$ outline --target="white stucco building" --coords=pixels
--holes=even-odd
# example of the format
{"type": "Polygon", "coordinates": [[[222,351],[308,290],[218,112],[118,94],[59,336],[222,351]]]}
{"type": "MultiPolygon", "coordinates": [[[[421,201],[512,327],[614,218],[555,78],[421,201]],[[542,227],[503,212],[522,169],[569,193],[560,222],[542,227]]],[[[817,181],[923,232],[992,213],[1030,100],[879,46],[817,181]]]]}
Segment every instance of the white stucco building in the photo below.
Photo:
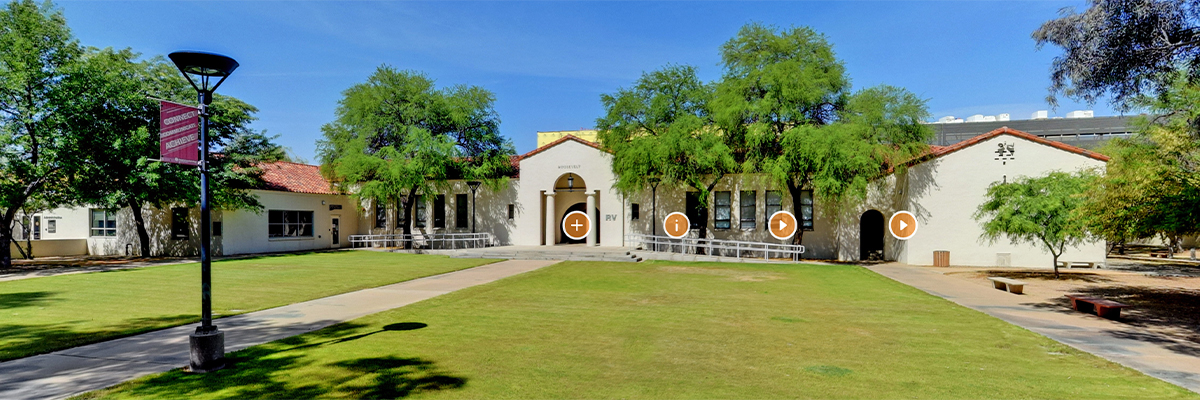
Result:
{"type": "MultiPolygon", "coordinates": [[[[568,134],[512,159],[519,172],[496,187],[481,187],[474,198],[476,217],[471,220],[472,193],[464,181],[451,181],[441,193],[425,193],[413,211],[412,232],[419,234],[466,233],[474,230],[493,234],[497,245],[545,246],[578,245],[625,247],[627,234],[661,234],[661,219],[671,212],[685,212],[693,221],[692,237],[698,236],[700,218],[707,218],[708,238],[778,243],[765,229],[767,218],[777,210],[793,211],[803,228],[804,258],[851,260],[878,258],[919,265],[932,265],[934,251],[949,251],[951,265],[990,266],[1050,266],[1052,256],[1038,246],[981,240],[981,224],[972,217],[990,184],[1024,176],[1040,176],[1050,172],[1105,168],[1107,156],[1004,127],[949,146],[936,146],[902,172],[892,173],[872,183],[865,200],[837,207],[812,200],[811,192],[802,192],[801,210],[795,210],[787,189],[760,175],[733,175],[722,178],[710,195],[708,209],[696,209],[697,193],[689,188],[662,185],[635,193],[619,193],[615,188],[610,155],[594,143],[568,134]],[[886,232],[887,218],[900,209],[914,213],[920,226],[914,238],[899,241],[886,232]],[[585,240],[573,241],[562,233],[563,217],[573,211],[586,211],[594,222],[592,234],[585,240]]],[[[356,203],[351,196],[334,192],[315,166],[287,163],[264,165],[266,189],[253,191],[265,207],[260,213],[243,210],[217,212],[214,216],[214,248],[219,255],[323,249],[347,246],[349,234],[394,234],[403,231],[399,204],[356,203]]],[[[82,240],[86,243],[58,247],[83,248],[90,254],[123,254],[138,247],[128,209],[112,211],[81,208],[53,210],[39,215],[43,240],[82,240]],[[54,221],[54,232],[46,232],[47,221],[54,221]]],[[[151,211],[153,252],[174,255],[194,254],[198,232],[196,208],[151,211]]],[[[1106,250],[1103,240],[1068,249],[1062,260],[1104,262],[1106,250]]]]}

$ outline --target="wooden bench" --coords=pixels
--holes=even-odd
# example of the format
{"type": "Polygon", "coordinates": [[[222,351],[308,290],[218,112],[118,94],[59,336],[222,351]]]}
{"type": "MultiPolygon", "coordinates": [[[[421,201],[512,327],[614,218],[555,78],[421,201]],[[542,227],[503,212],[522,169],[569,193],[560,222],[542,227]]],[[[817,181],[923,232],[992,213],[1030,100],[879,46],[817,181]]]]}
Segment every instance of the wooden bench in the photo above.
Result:
{"type": "Polygon", "coordinates": [[[1072,268],[1076,266],[1091,268],[1101,268],[1103,264],[1102,262],[1084,262],[1062,261],[1057,262],[1061,268],[1072,268]]]}
{"type": "Polygon", "coordinates": [[[1025,282],[1007,278],[999,277],[990,277],[987,279],[991,280],[995,288],[999,290],[1006,290],[1011,293],[1016,294],[1022,294],[1025,282]]]}
{"type": "Polygon", "coordinates": [[[1101,298],[1076,295],[1066,295],[1071,301],[1072,308],[1077,311],[1084,312],[1092,312],[1101,317],[1114,320],[1120,318],[1120,310],[1132,306],[1121,303],[1101,298]]]}

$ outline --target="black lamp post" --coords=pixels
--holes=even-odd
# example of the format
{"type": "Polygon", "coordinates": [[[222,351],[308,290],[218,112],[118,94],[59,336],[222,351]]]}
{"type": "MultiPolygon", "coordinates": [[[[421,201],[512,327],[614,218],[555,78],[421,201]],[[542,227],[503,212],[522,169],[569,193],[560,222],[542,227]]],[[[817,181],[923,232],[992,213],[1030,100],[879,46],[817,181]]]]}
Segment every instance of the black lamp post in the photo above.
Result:
{"type": "Polygon", "coordinates": [[[206,107],[212,102],[212,94],[239,65],[236,61],[231,58],[213,53],[181,51],[172,53],[168,56],[198,93],[200,108],[200,143],[201,151],[199,165],[201,176],[201,244],[200,248],[202,291],[202,323],[190,337],[190,359],[192,372],[207,372],[217,370],[224,367],[224,335],[212,322],[211,297],[211,231],[210,196],[208,182],[207,156],[209,151],[208,130],[209,114],[206,107]],[[212,78],[219,78],[215,84],[211,84],[212,78]]]}
{"type": "Polygon", "coordinates": [[[475,216],[476,192],[479,187],[482,183],[479,181],[468,181],[467,184],[472,192],[472,204],[471,219],[472,233],[476,233],[476,220],[475,216]]]}

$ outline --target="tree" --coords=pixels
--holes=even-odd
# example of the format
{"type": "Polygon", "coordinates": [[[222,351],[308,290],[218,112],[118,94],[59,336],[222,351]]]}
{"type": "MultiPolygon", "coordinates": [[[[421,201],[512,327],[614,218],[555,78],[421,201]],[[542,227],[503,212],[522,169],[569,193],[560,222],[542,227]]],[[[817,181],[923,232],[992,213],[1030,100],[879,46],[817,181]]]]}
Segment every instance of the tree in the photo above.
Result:
{"type": "Polygon", "coordinates": [[[324,139],[317,144],[323,172],[338,187],[353,194],[359,201],[370,200],[378,202],[404,200],[402,204],[404,219],[403,234],[411,234],[413,207],[421,193],[431,193],[452,178],[481,180],[494,189],[501,187],[512,167],[510,157],[515,151],[510,143],[499,135],[499,118],[494,109],[495,95],[481,87],[462,85],[438,89],[426,75],[413,71],[399,71],[387,65],[378,68],[365,83],[356,84],[345,91],[336,111],[336,119],[322,127],[324,139]]]}
{"type": "Polygon", "coordinates": [[[38,5],[30,0],[12,1],[0,11],[0,56],[0,268],[10,268],[12,231],[17,213],[28,201],[41,197],[45,206],[54,206],[47,200],[60,200],[72,173],[79,165],[79,161],[64,155],[70,142],[60,123],[59,100],[71,96],[64,92],[61,82],[67,70],[80,53],[80,48],[72,36],[61,12],[48,3],[38,5]]]}
{"type": "Polygon", "coordinates": [[[1088,172],[1067,173],[1061,172],[1052,172],[1045,176],[1036,178],[1022,177],[1010,183],[994,183],[988,188],[985,200],[977,209],[974,218],[982,223],[984,233],[980,236],[992,243],[1002,237],[1009,239],[1013,244],[1027,243],[1044,248],[1052,254],[1055,279],[1059,277],[1058,260],[1068,246],[1078,246],[1092,236],[1086,228],[1084,220],[1075,217],[1084,200],[1082,195],[1087,184],[1096,177],[1088,172]]]}
{"type": "MultiPolygon", "coordinates": [[[[743,172],[763,172],[789,190],[794,210],[803,210],[801,191],[810,189],[827,204],[837,204],[848,198],[865,197],[868,182],[882,176],[889,167],[903,168],[903,163],[927,150],[925,142],[932,138],[933,131],[921,122],[929,117],[924,101],[904,89],[888,86],[880,86],[852,92],[849,78],[825,37],[804,26],[785,31],[759,24],[749,24],[721,48],[725,74],[718,85],[713,107],[716,121],[737,145],[743,172]]],[[[794,244],[802,243],[803,233],[801,229],[793,239],[794,244]]]]}
{"type": "MultiPolygon", "coordinates": [[[[713,123],[709,109],[713,87],[697,79],[694,68],[689,66],[668,66],[662,69],[644,74],[631,89],[620,89],[615,93],[602,95],[601,100],[606,110],[605,116],[597,119],[598,139],[601,147],[613,154],[612,168],[617,179],[615,187],[626,193],[642,190],[652,177],[661,180],[662,184],[688,186],[698,191],[699,207],[706,207],[709,194],[720,180],[727,174],[736,171],[737,166],[732,148],[727,142],[730,138],[713,123]]],[[[708,225],[705,221],[691,221],[700,225],[699,238],[705,239],[708,225]]]]}
{"type": "MultiPolygon", "coordinates": [[[[73,142],[71,148],[84,165],[72,186],[79,204],[92,204],[110,208],[130,207],[143,257],[153,255],[144,211],[147,206],[163,208],[173,204],[195,205],[199,200],[199,174],[195,167],[151,161],[159,154],[159,98],[185,103],[191,101],[195,93],[174,67],[158,57],[141,62],[131,50],[89,49],[64,80],[64,84],[74,96],[63,101],[63,117],[73,142]]],[[[260,205],[248,190],[260,186],[258,163],[279,160],[283,150],[262,133],[248,127],[256,109],[232,97],[218,95],[211,106],[210,142],[218,153],[209,156],[214,202],[219,208],[232,209],[242,208],[261,209],[260,205]]]]}
{"type": "Polygon", "coordinates": [[[1131,101],[1142,95],[1154,95],[1165,92],[1171,85],[1179,68],[1183,68],[1188,78],[1193,82],[1200,78],[1200,0],[1089,0],[1090,7],[1080,14],[1065,8],[1059,18],[1046,22],[1032,34],[1039,47],[1050,44],[1063,48],[1064,54],[1053,60],[1049,101],[1054,105],[1057,93],[1092,103],[1108,94],[1116,104],[1125,109],[1131,108],[1131,101]]]}

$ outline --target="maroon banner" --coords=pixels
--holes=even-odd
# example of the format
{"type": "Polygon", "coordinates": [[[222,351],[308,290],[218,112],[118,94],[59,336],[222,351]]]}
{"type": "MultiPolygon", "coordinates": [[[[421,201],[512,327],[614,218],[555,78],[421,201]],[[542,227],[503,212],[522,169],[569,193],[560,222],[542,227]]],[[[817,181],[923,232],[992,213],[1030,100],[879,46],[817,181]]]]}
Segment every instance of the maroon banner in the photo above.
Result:
{"type": "Polygon", "coordinates": [[[160,161],[188,165],[199,165],[199,108],[160,100],[160,161]]]}

